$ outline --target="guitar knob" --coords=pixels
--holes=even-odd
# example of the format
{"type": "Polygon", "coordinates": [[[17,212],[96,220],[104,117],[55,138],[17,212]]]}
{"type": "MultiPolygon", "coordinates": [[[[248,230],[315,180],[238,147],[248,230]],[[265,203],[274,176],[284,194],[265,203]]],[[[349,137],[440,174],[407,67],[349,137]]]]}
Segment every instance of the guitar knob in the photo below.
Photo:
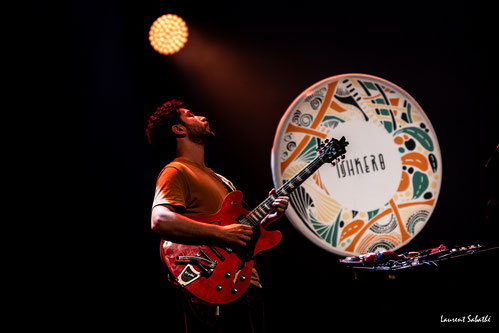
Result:
{"type": "Polygon", "coordinates": [[[221,291],[223,287],[221,286],[223,285],[217,285],[216,288],[217,291],[221,291]]]}
{"type": "Polygon", "coordinates": [[[240,281],[243,282],[244,282],[246,278],[243,274],[240,278],[240,281]]]}
{"type": "Polygon", "coordinates": [[[232,294],[236,294],[238,290],[236,290],[238,289],[234,287],[232,288],[231,289],[232,294]]]}
{"type": "Polygon", "coordinates": [[[231,275],[230,272],[225,272],[224,275],[225,278],[228,279],[229,279],[231,275]]]}

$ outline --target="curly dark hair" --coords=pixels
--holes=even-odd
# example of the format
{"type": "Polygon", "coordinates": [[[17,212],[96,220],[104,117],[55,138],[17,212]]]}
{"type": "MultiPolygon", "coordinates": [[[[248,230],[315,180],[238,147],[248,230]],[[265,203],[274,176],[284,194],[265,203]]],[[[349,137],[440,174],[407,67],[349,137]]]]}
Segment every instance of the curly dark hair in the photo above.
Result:
{"type": "Polygon", "coordinates": [[[176,142],[175,135],[170,128],[174,125],[183,123],[180,117],[179,109],[184,107],[184,102],[175,99],[166,102],[155,111],[149,118],[147,122],[146,134],[149,144],[156,150],[172,154],[175,152],[176,142]]]}

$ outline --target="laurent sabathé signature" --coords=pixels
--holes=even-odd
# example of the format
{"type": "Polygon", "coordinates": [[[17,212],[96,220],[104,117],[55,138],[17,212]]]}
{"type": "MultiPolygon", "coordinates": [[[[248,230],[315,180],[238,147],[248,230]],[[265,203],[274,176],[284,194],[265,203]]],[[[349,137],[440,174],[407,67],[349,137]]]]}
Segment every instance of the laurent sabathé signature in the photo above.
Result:
{"type": "Polygon", "coordinates": [[[477,315],[467,315],[455,317],[446,317],[443,315],[441,315],[440,320],[441,323],[491,323],[492,319],[493,318],[489,315],[485,315],[481,316],[477,315]]]}

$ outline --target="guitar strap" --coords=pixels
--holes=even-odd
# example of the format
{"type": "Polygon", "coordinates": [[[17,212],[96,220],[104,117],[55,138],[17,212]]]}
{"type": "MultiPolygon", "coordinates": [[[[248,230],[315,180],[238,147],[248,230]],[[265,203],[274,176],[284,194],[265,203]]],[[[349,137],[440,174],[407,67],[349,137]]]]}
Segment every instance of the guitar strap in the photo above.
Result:
{"type": "MultiPolygon", "coordinates": [[[[232,182],[223,176],[217,173],[215,173],[225,186],[227,189],[229,193],[235,191],[236,191],[236,189],[232,182]]],[[[243,200],[242,199],[242,204],[245,209],[249,211],[251,211],[252,210],[248,204],[243,200]]]]}
{"type": "Polygon", "coordinates": [[[231,192],[236,191],[236,189],[234,185],[228,179],[221,175],[217,173],[215,173],[219,179],[220,179],[230,193],[231,192]]]}

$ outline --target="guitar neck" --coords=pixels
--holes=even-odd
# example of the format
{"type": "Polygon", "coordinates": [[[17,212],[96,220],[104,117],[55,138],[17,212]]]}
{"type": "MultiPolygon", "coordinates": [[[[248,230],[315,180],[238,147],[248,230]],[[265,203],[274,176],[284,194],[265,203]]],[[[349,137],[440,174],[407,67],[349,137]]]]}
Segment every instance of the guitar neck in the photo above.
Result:
{"type": "Polygon", "coordinates": [[[252,221],[254,226],[258,225],[262,221],[265,216],[274,210],[273,202],[276,197],[281,196],[287,196],[292,192],[304,182],[316,171],[325,163],[323,160],[321,155],[319,155],[299,172],[293,177],[286,182],[278,189],[276,191],[274,195],[267,198],[248,214],[248,216],[252,221]]]}

